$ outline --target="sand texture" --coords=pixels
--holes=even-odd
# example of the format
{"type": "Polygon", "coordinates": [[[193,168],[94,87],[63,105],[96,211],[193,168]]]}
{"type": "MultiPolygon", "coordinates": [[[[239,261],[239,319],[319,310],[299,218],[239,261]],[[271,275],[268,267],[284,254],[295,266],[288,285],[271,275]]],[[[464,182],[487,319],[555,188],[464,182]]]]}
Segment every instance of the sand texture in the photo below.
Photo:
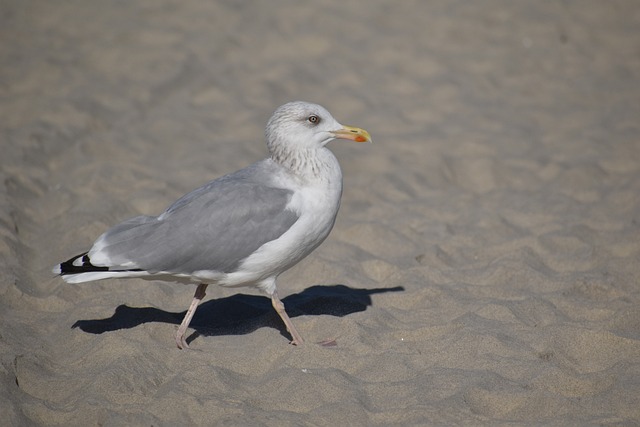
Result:
{"type": "Polygon", "coordinates": [[[500,425],[637,425],[640,421],[640,1],[530,1],[201,1],[191,0],[91,1],[7,0],[0,3],[0,425],[95,426],[257,425],[274,426],[500,425]],[[158,214],[178,197],[205,182],[265,157],[264,126],[275,107],[292,99],[321,103],[342,123],[368,129],[375,143],[365,145],[336,140],[330,146],[341,162],[346,187],[334,232],[315,253],[280,278],[279,293],[307,344],[294,348],[268,299],[255,290],[212,287],[192,322],[189,351],[175,349],[173,337],[195,287],[157,281],[109,280],[70,286],[50,273],[53,265],[87,249],[106,228],[138,214],[158,214]]]}

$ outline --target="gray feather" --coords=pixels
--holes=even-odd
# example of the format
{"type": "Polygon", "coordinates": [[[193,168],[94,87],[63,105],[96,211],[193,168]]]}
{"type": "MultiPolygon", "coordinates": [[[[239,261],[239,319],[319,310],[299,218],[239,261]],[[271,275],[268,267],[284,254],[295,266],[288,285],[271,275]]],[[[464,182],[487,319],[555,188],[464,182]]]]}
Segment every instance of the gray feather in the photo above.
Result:
{"type": "Polygon", "coordinates": [[[240,263],[264,244],[281,236],[298,220],[298,214],[286,208],[293,194],[290,190],[273,187],[270,183],[273,165],[267,160],[235,173],[213,181],[180,198],[159,217],[141,216],[125,221],[106,232],[103,239],[104,250],[114,265],[132,265],[152,273],[163,271],[178,274],[188,274],[200,270],[214,270],[227,273],[235,270],[240,263]]]}

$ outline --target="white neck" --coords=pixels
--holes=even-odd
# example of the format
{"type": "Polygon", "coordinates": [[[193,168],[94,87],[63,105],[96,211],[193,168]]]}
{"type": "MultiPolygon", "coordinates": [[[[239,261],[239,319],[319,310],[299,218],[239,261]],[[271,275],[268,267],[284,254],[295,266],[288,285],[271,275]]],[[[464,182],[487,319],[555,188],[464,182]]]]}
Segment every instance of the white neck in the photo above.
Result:
{"type": "Polygon", "coordinates": [[[295,176],[306,181],[325,181],[331,184],[341,183],[342,175],[338,161],[331,151],[324,147],[319,148],[307,149],[298,149],[286,152],[280,151],[271,153],[271,157],[274,161],[287,169],[295,176]]]}

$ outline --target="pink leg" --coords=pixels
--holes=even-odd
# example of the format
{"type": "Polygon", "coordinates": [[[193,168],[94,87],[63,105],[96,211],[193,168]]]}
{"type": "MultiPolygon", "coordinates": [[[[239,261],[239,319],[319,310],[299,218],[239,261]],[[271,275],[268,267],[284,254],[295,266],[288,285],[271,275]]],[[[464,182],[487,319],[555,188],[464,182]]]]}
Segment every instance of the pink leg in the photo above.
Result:
{"type": "Polygon", "coordinates": [[[186,331],[190,323],[201,300],[205,297],[206,293],[207,284],[199,284],[195,292],[194,297],[186,314],[181,324],[178,329],[176,336],[176,344],[179,349],[187,348],[189,347],[186,341],[185,336],[186,331]]]}
{"type": "Polygon", "coordinates": [[[294,326],[286,312],[284,305],[278,297],[276,292],[274,292],[271,297],[272,305],[281,318],[285,324],[286,328],[291,335],[292,339],[291,344],[296,345],[302,345],[304,341],[294,326]]]}

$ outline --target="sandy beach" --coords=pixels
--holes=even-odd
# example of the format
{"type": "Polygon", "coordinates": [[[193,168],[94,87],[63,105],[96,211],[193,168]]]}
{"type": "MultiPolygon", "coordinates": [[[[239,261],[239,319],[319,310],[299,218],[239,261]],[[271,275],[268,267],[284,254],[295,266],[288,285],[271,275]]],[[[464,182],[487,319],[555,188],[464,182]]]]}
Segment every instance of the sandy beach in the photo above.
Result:
{"type": "Polygon", "coordinates": [[[247,426],[640,425],[640,3],[634,0],[543,2],[511,1],[251,1],[145,0],[128,2],[7,0],[0,7],[0,424],[10,426],[125,426],[227,425],[247,426]],[[330,143],[344,173],[343,203],[332,234],[313,254],[279,278],[279,293],[306,343],[295,348],[269,300],[253,288],[229,289],[211,286],[192,323],[189,350],[177,350],[173,337],[194,293],[194,286],[135,279],[68,285],[50,272],[54,265],[84,251],[110,226],[136,215],[157,215],[182,194],[267,156],[263,129],[274,108],[293,99],[323,104],[342,123],[368,129],[374,144],[330,143]]]}

